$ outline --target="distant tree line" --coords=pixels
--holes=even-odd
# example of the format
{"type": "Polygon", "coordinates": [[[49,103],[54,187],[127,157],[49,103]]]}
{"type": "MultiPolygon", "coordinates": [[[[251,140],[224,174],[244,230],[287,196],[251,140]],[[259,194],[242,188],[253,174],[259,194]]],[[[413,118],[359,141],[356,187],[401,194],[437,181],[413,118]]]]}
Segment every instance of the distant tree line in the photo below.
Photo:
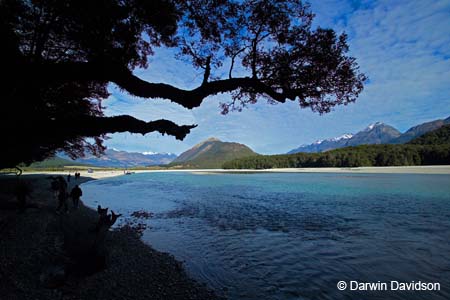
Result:
{"type": "Polygon", "coordinates": [[[421,165],[445,165],[450,164],[450,144],[432,145],[420,145],[415,144],[393,145],[382,144],[384,145],[364,145],[337,149],[321,153],[301,153],[282,155],[260,155],[237,159],[226,162],[223,166],[224,169],[259,169],[282,168],[323,167],[350,167],[373,166],[398,166],[421,165]]]}

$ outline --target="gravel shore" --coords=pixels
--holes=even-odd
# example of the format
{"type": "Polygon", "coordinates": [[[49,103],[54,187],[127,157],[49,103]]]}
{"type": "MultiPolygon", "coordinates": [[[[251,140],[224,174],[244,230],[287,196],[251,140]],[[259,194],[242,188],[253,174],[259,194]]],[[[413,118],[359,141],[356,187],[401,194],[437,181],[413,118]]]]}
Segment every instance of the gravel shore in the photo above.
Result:
{"type": "MultiPolygon", "coordinates": [[[[50,191],[50,182],[45,175],[22,175],[21,179],[32,185],[33,191],[30,201],[36,208],[28,208],[26,212],[20,213],[9,205],[14,199],[12,193],[18,179],[13,176],[0,176],[0,295],[1,300],[24,299],[96,299],[100,300],[125,299],[219,299],[214,293],[188,277],[181,264],[168,254],[159,252],[144,244],[134,232],[124,228],[109,232],[105,244],[108,252],[106,269],[89,276],[78,276],[69,272],[70,259],[63,249],[64,239],[64,229],[70,224],[78,229],[95,226],[98,218],[98,213],[82,205],[78,210],[72,211],[67,215],[59,215],[55,213],[56,203],[50,191]]],[[[86,182],[92,178],[82,177],[76,183],[86,182]]]]}

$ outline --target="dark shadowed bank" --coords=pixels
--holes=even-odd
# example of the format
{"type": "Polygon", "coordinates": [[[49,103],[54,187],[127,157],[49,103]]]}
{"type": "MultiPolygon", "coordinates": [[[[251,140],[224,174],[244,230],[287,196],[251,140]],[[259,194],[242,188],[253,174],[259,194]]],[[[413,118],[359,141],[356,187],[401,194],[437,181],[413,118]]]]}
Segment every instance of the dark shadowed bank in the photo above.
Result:
{"type": "MultiPolygon", "coordinates": [[[[124,228],[111,231],[106,238],[105,246],[108,250],[106,270],[87,276],[71,271],[75,266],[64,248],[64,232],[68,230],[82,231],[84,227],[94,227],[98,219],[98,213],[83,205],[76,211],[72,210],[69,214],[60,216],[55,213],[56,203],[50,190],[50,182],[45,175],[22,175],[21,179],[32,185],[33,191],[29,202],[33,204],[25,213],[20,213],[9,205],[14,199],[13,192],[18,179],[14,176],[0,176],[0,294],[2,300],[19,299],[170,299],[217,299],[218,297],[204,286],[189,278],[180,263],[169,254],[156,251],[142,242],[134,232],[124,228]]],[[[81,177],[77,183],[85,182],[93,178],[81,177]]]]}

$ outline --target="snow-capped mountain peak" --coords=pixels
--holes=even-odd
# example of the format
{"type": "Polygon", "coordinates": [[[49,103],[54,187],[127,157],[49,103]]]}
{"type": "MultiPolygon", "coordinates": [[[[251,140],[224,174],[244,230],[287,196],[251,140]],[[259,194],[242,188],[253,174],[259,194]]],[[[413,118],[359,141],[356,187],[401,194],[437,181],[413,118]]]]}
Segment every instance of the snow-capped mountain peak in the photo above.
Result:
{"type": "Polygon", "coordinates": [[[365,131],[369,131],[373,129],[378,126],[383,125],[385,124],[381,122],[376,122],[372,124],[371,124],[363,130],[365,131]]]}
{"type": "Polygon", "coordinates": [[[318,140],[313,143],[314,145],[318,145],[323,143],[324,142],[334,142],[343,140],[352,138],[353,136],[353,134],[349,133],[347,133],[340,136],[327,139],[318,140]]]}
{"type": "Polygon", "coordinates": [[[349,146],[354,146],[366,144],[375,144],[386,143],[398,137],[401,133],[393,127],[381,122],[378,122],[371,124],[363,130],[355,134],[349,134],[349,133],[336,137],[317,141],[309,145],[302,146],[287,153],[310,152],[322,152],[344,147],[349,146]]]}
{"type": "Polygon", "coordinates": [[[320,144],[326,140],[317,140],[312,144],[316,145],[320,144]]]}
{"type": "Polygon", "coordinates": [[[159,154],[157,152],[149,151],[145,151],[141,153],[144,155],[152,155],[159,154]]]}
{"type": "Polygon", "coordinates": [[[147,151],[143,151],[145,152],[140,152],[144,155],[149,155],[147,156],[154,155],[161,155],[176,156],[176,154],[171,152],[159,152],[147,151]]]}
{"type": "Polygon", "coordinates": [[[328,140],[332,141],[338,141],[346,139],[349,139],[353,137],[353,134],[349,133],[345,134],[344,134],[338,137],[335,137],[328,140]]]}

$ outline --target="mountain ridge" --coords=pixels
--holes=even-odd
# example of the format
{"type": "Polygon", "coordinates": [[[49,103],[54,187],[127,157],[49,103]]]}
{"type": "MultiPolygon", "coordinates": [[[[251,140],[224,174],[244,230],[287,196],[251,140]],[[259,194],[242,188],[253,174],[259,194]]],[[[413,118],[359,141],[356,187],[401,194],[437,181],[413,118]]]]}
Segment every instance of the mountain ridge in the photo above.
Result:
{"type": "Polygon", "coordinates": [[[445,119],[440,119],[432,121],[419,124],[410,128],[398,138],[390,142],[394,144],[399,144],[406,143],[422,135],[440,128],[441,127],[447,124],[450,124],[450,117],[449,117],[445,119]]]}
{"type": "MultiPolygon", "coordinates": [[[[101,167],[117,167],[122,168],[164,165],[169,168],[221,168],[223,163],[233,159],[257,155],[259,155],[247,146],[243,144],[232,142],[224,142],[214,137],[210,137],[180,154],[178,158],[174,153],[134,152],[121,151],[114,148],[106,150],[104,155],[97,157],[91,155],[74,160],[68,160],[68,155],[60,154],[56,157],[66,161],[58,160],[45,162],[44,165],[58,165],[65,164],[69,165],[80,164],[101,167]]],[[[440,119],[420,124],[412,127],[402,133],[390,125],[380,122],[374,122],[355,134],[347,133],[340,136],[316,141],[308,145],[303,145],[286,153],[293,154],[301,152],[318,153],[353,146],[376,144],[403,144],[408,143],[421,136],[434,130],[441,128],[450,124],[450,117],[444,119],[440,119]]]]}
{"type": "Polygon", "coordinates": [[[450,123],[450,117],[444,119],[440,119],[415,125],[403,133],[402,133],[395,128],[382,122],[376,122],[369,125],[367,127],[353,135],[345,134],[339,137],[325,139],[316,141],[310,144],[304,144],[299,147],[289,151],[287,154],[292,154],[301,152],[312,153],[322,152],[351,146],[355,146],[367,144],[401,144],[406,143],[426,133],[430,132],[450,123]],[[349,138],[343,139],[339,138],[346,135],[349,138]]]}
{"type": "MultiPolygon", "coordinates": [[[[92,165],[92,166],[107,167],[117,167],[121,168],[143,166],[147,166],[164,165],[169,163],[173,161],[176,157],[176,155],[172,153],[161,153],[145,152],[146,154],[138,152],[130,152],[114,149],[107,149],[103,155],[99,157],[90,154],[85,157],[74,160],[75,162],[92,165]]],[[[64,155],[59,155],[63,158],[68,158],[64,155]]]]}
{"type": "Polygon", "coordinates": [[[425,134],[410,141],[408,144],[423,145],[442,145],[449,144],[450,146],[450,124],[445,124],[439,128],[430,132],[426,133],[425,134]]]}

